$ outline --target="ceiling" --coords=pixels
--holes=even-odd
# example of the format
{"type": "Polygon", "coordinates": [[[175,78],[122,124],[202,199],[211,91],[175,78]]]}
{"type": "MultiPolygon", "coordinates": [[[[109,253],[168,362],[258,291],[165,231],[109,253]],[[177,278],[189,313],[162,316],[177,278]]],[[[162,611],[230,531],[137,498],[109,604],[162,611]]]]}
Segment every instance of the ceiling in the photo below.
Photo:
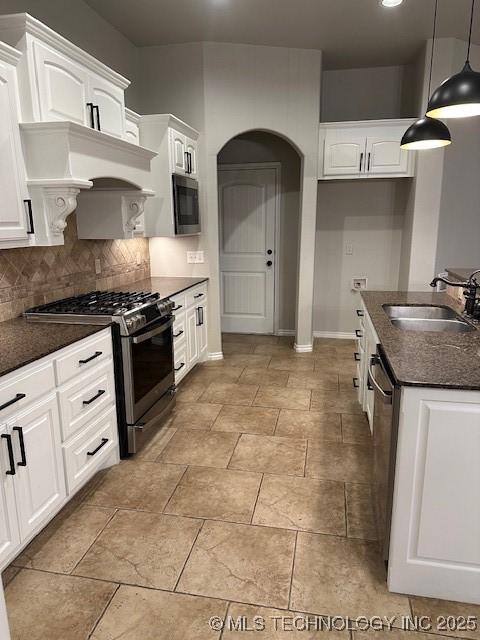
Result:
{"type": "MultiPolygon", "coordinates": [[[[388,9],[379,5],[379,0],[86,0],[90,6],[138,46],[142,46],[205,41],[244,43],[263,45],[323,49],[325,68],[343,68],[402,64],[409,62],[432,32],[434,0],[406,0],[398,7],[388,9]]],[[[438,23],[438,36],[466,38],[471,0],[439,0],[438,23]]],[[[480,7],[476,21],[474,40],[480,43],[480,7]]]]}

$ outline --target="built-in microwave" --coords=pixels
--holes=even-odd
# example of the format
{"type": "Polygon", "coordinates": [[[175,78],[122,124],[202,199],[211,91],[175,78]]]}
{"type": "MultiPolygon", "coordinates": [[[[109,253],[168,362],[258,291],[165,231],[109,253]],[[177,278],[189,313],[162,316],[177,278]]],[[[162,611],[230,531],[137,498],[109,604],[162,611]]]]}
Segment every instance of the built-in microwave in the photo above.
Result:
{"type": "Polygon", "coordinates": [[[201,229],[200,222],[198,188],[198,182],[191,178],[175,174],[172,176],[173,184],[173,201],[174,211],[175,235],[191,235],[200,233],[201,229]]]}

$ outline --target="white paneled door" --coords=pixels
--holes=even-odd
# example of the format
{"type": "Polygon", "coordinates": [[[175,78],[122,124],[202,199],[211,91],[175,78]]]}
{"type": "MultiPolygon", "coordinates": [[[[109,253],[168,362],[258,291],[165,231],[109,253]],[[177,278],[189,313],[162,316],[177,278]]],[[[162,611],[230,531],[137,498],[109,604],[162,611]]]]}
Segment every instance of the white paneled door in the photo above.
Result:
{"type": "Polygon", "coordinates": [[[221,316],[222,332],[255,333],[269,334],[274,332],[275,264],[275,230],[277,206],[277,172],[275,168],[252,168],[246,167],[219,168],[218,178],[219,196],[220,238],[221,316]]]}

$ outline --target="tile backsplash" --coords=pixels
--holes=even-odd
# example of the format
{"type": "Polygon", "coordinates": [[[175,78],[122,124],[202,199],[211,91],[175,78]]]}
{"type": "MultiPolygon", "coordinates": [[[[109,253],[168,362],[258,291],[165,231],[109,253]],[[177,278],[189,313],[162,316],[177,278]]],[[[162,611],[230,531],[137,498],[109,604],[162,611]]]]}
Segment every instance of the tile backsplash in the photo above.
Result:
{"type": "Polygon", "coordinates": [[[68,217],[64,246],[36,247],[0,250],[0,321],[7,320],[18,316],[27,308],[62,298],[87,292],[125,285],[150,276],[150,262],[148,240],[141,238],[130,240],[78,240],[75,213],[68,217]],[[101,273],[97,275],[95,271],[95,259],[100,259],[101,273]]]}

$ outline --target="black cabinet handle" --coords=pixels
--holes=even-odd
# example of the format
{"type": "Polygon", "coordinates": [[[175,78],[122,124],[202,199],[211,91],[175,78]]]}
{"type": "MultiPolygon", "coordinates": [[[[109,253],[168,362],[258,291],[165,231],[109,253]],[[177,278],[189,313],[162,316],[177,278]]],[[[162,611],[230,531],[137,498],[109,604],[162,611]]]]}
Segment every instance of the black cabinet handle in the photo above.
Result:
{"type": "Polygon", "coordinates": [[[178,333],[174,334],[173,333],[173,338],[177,338],[181,336],[184,332],[185,331],[181,330],[178,333]]]}
{"type": "Polygon", "coordinates": [[[97,125],[96,127],[98,131],[101,131],[100,117],[99,106],[94,104],[92,112],[93,111],[96,113],[97,125]]]}
{"type": "Polygon", "coordinates": [[[362,334],[363,335],[360,329],[356,329],[355,331],[355,335],[359,338],[362,338],[362,334]]]}
{"type": "Polygon", "coordinates": [[[183,305],[178,305],[174,307],[173,307],[172,311],[177,311],[182,308],[183,308],[183,305]]]}
{"type": "Polygon", "coordinates": [[[87,452],[87,456],[93,456],[99,451],[108,443],[109,439],[107,438],[102,438],[100,445],[97,447],[92,451],[87,452]]]}
{"type": "Polygon", "coordinates": [[[362,171],[362,167],[363,163],[364,154],[363,151],[360,155],[360,164],[359,169],[360,173],[362,171]]]}
{"type": "Polygon", "coordinates": [[[188,175],[189,171],[189,154],[186,150],[184,153],[185,163],[185,171],[188,175]]]}
{"type": "Polygon", "coordinates": [[[92,356],[86,359],[80,360],[78,361],[80,365],[85,364],[97,358],[102,355],[102,352],[100,351],[96,351],[92,356]]]}
{"type": "Polygon", "coordinates": [[[267,266],[270,267],[272,266],[273,262],[270,260],[269,259],[266,263],[267,266]]]}
{"type": "Polygon", "coordinates": [[[204,293],[201,293],[194,295],[194,299],[197,299],[204,296],[204,293]]]}
{"type": "Polygon", "coordinates": [[[373,387],[370,381],[370,379],[368,376],[367,383],[367,389],[370,391],[374,391],[373,387]]]}
{"type": "Polygon", "coordinates": [[[267,254],[270,255],[272,255],[273,252],[270,248],[268,251],[267,249],[267,254]]]}
{"type": "Polygon", "coordinates": [[[204,324],[204,320],[203,307],[197,307],[197,325],[195,326],[201,326],[204,324]]]}
{"type": "Polygon", "coordinates": [[[355,352],[354,355],[354,359],[357,363],[358,362],[361,360],[360,354],[357,352],[355,352]]]}
{"type": "Polygon", "coordinates": [[[22,427],[15,426],[12,430],[18,433],[21,457],[21,461],[17,463],[18,465],[23,467],[27,466],[27,462],[26,458],[25,447],[23,432],[23,431],[22,427]]]}
{"type": "Polygon", "coordinates": [[[204,322],[204,308],[202,307],[200,307],[201,315],[201,326],[203,326],[204,322]]]}
{"type": "Polygon", "coordinates": [[[371,154],[369,151],[368,156],[368,162],[367,171],[370,171],[370,164],[371,158],[371,154]]]}
{"type": "Polygon", "coordinates": [[[94,106],[92,102],[87,102],[87,108],[89,109],[90,113],[90,127],[93,129],[95,129],[94,113],[94,106]]]}
{"type": "Polygon", "coordinates": [[[360,317],[364,317],[364,311],[360,309],[357,309],[356,312],[357,316],[360,317]]]}
{"type": "Polygon", "coordinates": [[[84,399],[83,404],[84,405],[89,405],[100,397],[106,393],[106,391],[104,390],[98,390],[97,394],[93,396],[93,397],[86,401],[84,399]]]}
{"type": "Polygon", "coordinates": [[[7,444],[8,454],[9,458],[10,470],[6,470],[6,475],[15,475],[16,472],[15,468],[15,464],[13,451],[12,440],[10,434],[1,434],[1,438],[6,440],[7,444]]]}
{"type": "Polygon", "coordinates": [[[30,199],[26,199],[23,201],[26,208],[27,222],[27,234],[33,234],[35,233],[32,207],[32,200],[30,199]]]}
{"type": "Polygon", "coordinates": [[[186,364],[182,362],[179,366],[174,368],[174,371],[177,372],[181,370],[185,365],[186,364]]]}
{"type": "Polygon", "coordinates": [[[354,377],[353,380],[353,386],[354,388],[358,388],[359,386],[359,379],[356,377],[354,377]]]}
{"type": "Polygon", "coordinates": [[[26,394],[18,393],[17,393],[15,397],[0,406],[0,411],[12,405],[17,402],[26,397],[26,394]]]}

